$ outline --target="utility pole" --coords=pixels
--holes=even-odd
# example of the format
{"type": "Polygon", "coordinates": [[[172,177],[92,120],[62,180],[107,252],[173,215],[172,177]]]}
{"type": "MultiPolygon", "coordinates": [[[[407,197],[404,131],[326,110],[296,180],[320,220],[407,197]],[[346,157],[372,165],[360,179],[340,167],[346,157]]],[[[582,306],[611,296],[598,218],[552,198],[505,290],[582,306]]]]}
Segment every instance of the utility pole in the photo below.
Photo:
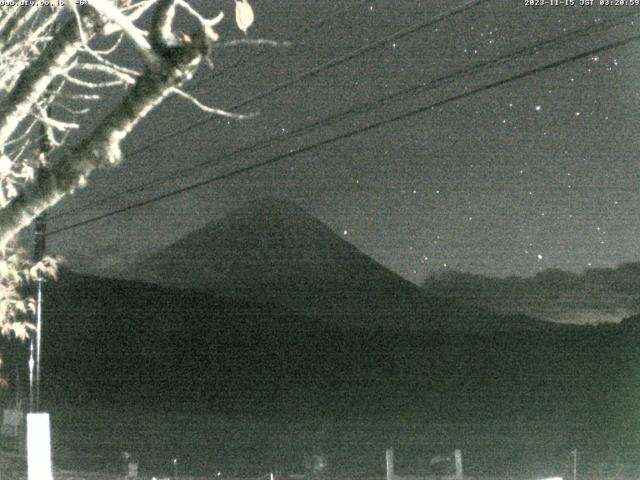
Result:
{"type": "MultiPolygon", "coordinates": [[[[37,279],[37,293],[36,316],[35,354],[35,398],[34,403],[35,411],[38,411],[40,407],[40,390],[41,368],[41,349],[42,327],[43,278],[40,274],[37,279]]],[[[39,262],[43,258],[46,245],[45,234],[46,236],[46,214],[44,213],[36,217],[35,224],[34,253],[34,261],[39,262]]]]}
{"type": "MultiPolygon", "coordinates": [[[[41,349],[42,327],[43,279],[42,274],[38,273],[37,282],[36,326],[35,339],[32,334],[30,347],[31,357],[29,361],[30,371],[30,412],[26,417],[27,480],[53,480],[53,476],[51,452],[51,434],[50,417],[48,413],[40,412],[41,349]],[[35,367],[35,380],[33,373],[35,367]]],[[[35,229],[33,259],[35,263],[42,261],[46,247],[46,213],[42,212],[35,220],[35,229]]],[[[41,122],[39,148],[42,162],[47,161],[47,157],[53,146],[46,124],[41,122]]],[[[52,97],[47,95],[46,115],[50,118],[52,97]]],[[[48,30],[55,33],[57,26],[55,22],[48,30]]]]}
{"type": "Polygon", "coordinates": [[[34,378],[35,356],[35,339],[33,334],[30,339],[29,359],[28,363],[29,373],[29,412],[33,413],[35,410],[34,385],[34,378]]]}
{"type": "MultiPolygon", "coordinates": [[[[38,273],[37,283],[36,306],[36,328],[35,335],[31,335],[30,347],[29,370],[29,400],[30,412],[35,412],[39,410],[40,406],[41,353],[42,315],[43,287],[43,277],[38,273]]],[[[46,247],[46,213],[44,212],[35,218],[35,226],[33,252],[33,260],[35,264],[43,259],[46,247]]],[[[40,154],[45,156],[51,151],[52,147],[46,127],[43,125],[41,129],[40,142],[40,154]]],[[[49,106],[46,113],[50,115],[51,107],[49,106]]]]}
{"type": "MultiPolygon", "coordinates": [[[[34,335],[31,335],[30,344],[29,373],[29,411],[33,413],[39,410],[40,404],[41,353],[42,312],[43,288],[43,278],[39,275],[37,279],[36,306],[36,330],[34,335]]],[[[38,262],[43,259],[45,248],[46,220],[46,215],[42,214],[35,219],[35,231],[33,261],[38,262]]]]}
{"type": "Polygon", "coordinates": [[[578,452],[576,447],[571,453],[573,457],[573,480],[577,480],[577,458],[578,452]]]}

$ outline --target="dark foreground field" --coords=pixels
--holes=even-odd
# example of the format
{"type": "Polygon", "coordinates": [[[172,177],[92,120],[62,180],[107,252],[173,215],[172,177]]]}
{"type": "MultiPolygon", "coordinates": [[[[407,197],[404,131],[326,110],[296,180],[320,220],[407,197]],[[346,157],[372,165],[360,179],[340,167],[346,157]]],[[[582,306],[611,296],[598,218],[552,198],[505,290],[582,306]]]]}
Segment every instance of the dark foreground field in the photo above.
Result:
{"type": "Polygon", "coordinates": [[[122,451],[128,451],[138,463],[140,476],[174,477],[173,458],[177,459],[179,476],[258,479],[272,472],[283,475],[308,473],[313,456],[321,456],[327,461],[322,477],[340,479],[383,478],[385,474],[385,449],[391,447],[395,450],[396,473],[400,475],[429,475],[449,473],[447,467],[430,465],[431,459],[438,455],[449,456],[459,447],[463,453],[465,474],[478,478],[539,479],[554,476],[573,478],[573,450],[578,444],[578,468],[581,478],[638,478],[637,445],[612,442],[605,445],[588,442],[601,434],[586,426],[525,421],[515,418],[510,422],[466,422],[458,424],[430,422],[416,418],[358,419],[339,421],[328,419],[276,419],[229,417],[201,414],[103,410],[52,412],[52,431],[55,466],[66,471],[85,471],[116,475],[123,473],[122,451]]]}
{"type": "MultiPolygon", "coordinates": [[[[482,480],[538,480],[550,477],[573,478],[573,449],[578,445],[578,479],[583,480],[628,480],[640,477],[640,464],[637,460],[638,445],[626,443],[622,436],[603,445],[593,439],[602,438],[602,432],[582,424],[571,425],[565,422],[544,422],[514,418],[510,421],[486,421],[451,423],[433,422],[418,418],[353,419],[340,421],[328,418],[268,418],[213,415],[191,412],[173,413],[135,409],[98,408],[51,410],[55,480],[109,480],[124,477],[124,464],[121,455],[125,450],[138,462],[140,479],[173,478],[175,474],[173,459],[177,459],[178,478],[184,480],[192,478],[218,480],[268,480],[272,471],[281,479],[301,478],[299,474],[317,480],[340,480],[385,479],[385,448],[394,447],[396,475],[430,477],[451,473],[452,467],[430,465],[436,455],[452,456],[454,448],[462,449],[465,475],[482,480]],[[326,469],[310,477],[310,468],[315,455],[326,459],[326,469]]],[[[0,453],[0,479],[5,480],[25,478],[24,462],[15,454],[0,453]]]]}

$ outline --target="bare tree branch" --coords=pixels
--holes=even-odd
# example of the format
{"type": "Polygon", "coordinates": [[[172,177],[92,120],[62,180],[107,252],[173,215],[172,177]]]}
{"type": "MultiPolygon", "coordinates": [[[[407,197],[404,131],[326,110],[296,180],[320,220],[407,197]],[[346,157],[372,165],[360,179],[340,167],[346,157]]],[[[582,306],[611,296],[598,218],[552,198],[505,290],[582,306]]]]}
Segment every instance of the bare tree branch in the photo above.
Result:
{"type": "Polygon", "coordinates": [[[88,136],[86,140],[70,150],[55,164],[38,168],[34,182],[30,184],[0,212],[0,245],[3,245],[21,229],[48,207],[56,203],[67,193],[82,185],[90,173],[97,168],[119,162],[121,158],[121,142],[140,120],[168,94],[185,80],[191,77],[198,66],[206,50],[202,43],[188,42],[172,48],[163,47],[172,54],[163,58],[161,66],[150,66],[130,89],[120,105],[88,136]]]}
{"type": "MultiPolygon", "coordinates": [[[[23,72],[11,92],[0,104],[0,144],[4,144],[27,116],[32,107],[45,92],[55,77],[59,74],[78,51],[80,39],[79,30],[75,22],[70,20],[56,35],[39,57],[23,72]]],[[[87,19],[86,28],[91,31],[97,28],[96,20],[87,19]]]]}
{"type": "Polygon", "coordinates": [[[170,89],[170,93],[172,93],[182,97],[194,104],[196,107],[205,112],[217,115],[224,117],[237,119],[240,120],[252,118],[256,116],[256,114],[238,114],[230,112],[217,108],[208,106],[203,104],[196,98],[192,95],[176,87],[170,89]]]}
{"type": "MultiPolygon", "coordinates": [[[[214,28],[222,19],[222,13],[209,20],[184,0],[91,0],[86,8],[78,8],[73,0],[68,0],[71,14],[60,28],[56,28],[61,9],[18,8],[0,5],[0,333],[26,337],[32,327],[27,320],[34,303],[18,286],[41,277],[42,273],[55,274],[56,259],[46,258],[35,264],[15,243],[16,234],[36,217],[75,189],[85,186],[89,176],[95,169],[120,163],[122,142],[147,113],[171,94],[178,94],[203,111],[240,119],[250,117],[207,106],[180,88],[191,78],[203,60],[208,60],[213,44],[220,39],[214,28]],[[79,116],[91,112],[105,89],[117,86],[123,94],[114,109],[77,143],[69,145],[71,131],[80,131],[79,116]],[[123,66],[107,56],[114,52],[123,41],[132,44],[142,57],[141,67],[123,66]],[[188,34],[173,31],[174,19],[178,13],[186,16],[197,28],[188,34]],[[151,10],[148,33],[139,26],[143,15],[151,10]],[[110,47],[94,48],[96,38],[109,41],[110,47]],[[110,35],[118,36],[111,44],[110,35]]],[[[254,19],[248,0],[237,0],[236,17],[238,27],[245,31],[254,19]]],[[[273,44],[273,42],[244,40],[221,45],[252,44],[273,44]]]]}
{"type": "Polygon", "coordinates": [[[151,46],[146,38],[146,32],[136,27],[129,18],[122,13],[110,0],[92,0],[90,4],[95,10],[109,19],[120,27],[126,36],[130,38],[138,50],[146,60],[151,51],[151,46]]]}
{"type": "Polygon", "coordinates": [[[265,45],[273,47],[291,47],[292,43],[289,41],[278,41],[266,39],[237,39],[235,40],[227,41],[218,43],[214,45],[214,48],[222,48],[238,46],[260,46],[265,45]]]}

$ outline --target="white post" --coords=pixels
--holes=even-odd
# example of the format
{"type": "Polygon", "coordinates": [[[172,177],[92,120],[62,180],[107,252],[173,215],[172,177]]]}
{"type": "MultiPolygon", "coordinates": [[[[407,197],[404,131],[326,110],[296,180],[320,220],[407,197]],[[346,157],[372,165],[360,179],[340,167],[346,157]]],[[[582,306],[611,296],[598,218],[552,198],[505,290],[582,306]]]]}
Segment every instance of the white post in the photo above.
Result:
{"type": "Polygon", "coordinates": [[[136,462],[131,461],[128,463],[128,467],[127,478],[130,479],[137,479],[138,477],[138,463],[136,462]]]}
{"type": "Polygon", "coordinates": [[[53,480],[51,456],[50,425],[49,413],[29,413],[27,416],[27,448],[28,480],[53,480]]]}
{"type": "Polygon", "coordinates": [[[462,455],[461,450],[457,449],[456,448],[454,452],[455,460],[455,471],[456,479],[462,479],[464,475],[463,472],[462,455]]]}
{"type": "Polygon", "coordinates": [[[390,448],[386,450],[386,480],[394,480],[394,455],[393,448],[390,448]]]}

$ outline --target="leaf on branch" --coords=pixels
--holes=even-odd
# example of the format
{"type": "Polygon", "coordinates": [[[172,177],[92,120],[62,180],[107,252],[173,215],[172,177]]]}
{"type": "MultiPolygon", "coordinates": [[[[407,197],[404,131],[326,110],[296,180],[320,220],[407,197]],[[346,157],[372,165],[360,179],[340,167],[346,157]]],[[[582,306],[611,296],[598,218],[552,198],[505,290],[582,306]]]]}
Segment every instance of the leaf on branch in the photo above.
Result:
{"type": "Polygon", "coordinates": [[[27,301],[27,306],[28,310],[31,314],[35,315],[37,310],[37,305],[35,299],[31,298],[28,298],[27,301]]]}
{"type": "Polygon", "coordinates": [[[63,260],[59,257],[51,256],[47,256],[40,261],[36,263],[30,268],[29,273],[29,277],[33,280],[37,280],[43,278],[57,278],[57,274],[58,266],[63,260]]]}
{"type": "Polygon", "coordinates": [[[239,29],[243,31],[246,35],[248,28],[253,24],[254,20],[254,14],[253,10],[251,6],[248,2],[248,0],[236,0],[236,5],[235,16],[237,25],[239,29]]]}
{"type": "Polygon", "coordinates": [[[22,170],[19,174],[15,175],[25,180],[26,181],[30,181],[34,179],[35,175],[35,169],[30,166],[25,164],[22,168],[22,170]]]}
{"type": "Polygon", "coordinates": [[[5,196],[7,199],[11,199],[17,197],[18,193],[13,181],[12,182],[9,178],[5,178],[4,187],[5,192],[5,196]]]}
{"type": "Polygon", "coordinates": [[[6,155],[1,155],[0,158],[0,175],[6,175],[10,173],[12,169],[12,162],[10,158],[6,155]]]}
{"type": "Polygon", "coordinates": [[[0,278],[7,278],[10,272],[9,266],[6,261],[0,260],[0,278]]]}
{"type": "Polygon", "coordinates": [[[15,308],[17,312],[24,314],[26,314],[28,310],[28,302],[24,301],[16,301],[15,304],[15,308]]]}
{"type": "Polygon", "coordinates": [[[14,333],[15,337],[21,340],[26,340],[29,336],[29,331],[36,329],[34,325],[30,323],[26,322],[12,322],[9,328],[14,333]]]}

